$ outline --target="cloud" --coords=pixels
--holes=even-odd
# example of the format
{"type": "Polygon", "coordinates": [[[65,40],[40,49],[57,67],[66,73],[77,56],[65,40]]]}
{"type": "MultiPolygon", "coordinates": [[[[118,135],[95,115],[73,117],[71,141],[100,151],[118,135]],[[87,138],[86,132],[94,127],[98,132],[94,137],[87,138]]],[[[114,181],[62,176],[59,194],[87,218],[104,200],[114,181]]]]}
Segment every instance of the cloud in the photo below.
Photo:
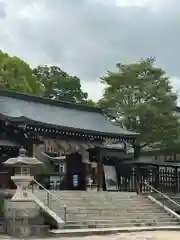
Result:
{"type": "Polygon", "coordinates": [[[88,91],[88,95],[89,99],[94,99],[92,100],[97,101],[102,97],[104,89],[104,85],[102,84],[98,81],[90,81],[92,82],[86,81],[82,81],[82,87],[87,93],[88,91]]]}
{"type": "MultiPolygon", "coordinates": [[[[169,75],[176,78],[175,88],[179,89],[179,84],[180,72],[179,63],[180,49],[179,45],[180,39],[180,0],[91,0],[64,0],[60,1],[44,0],[33,0],[29,1],[23,0],[1,0],[0,5],[0,47],[11,54],[20,56],[34,66],[38,64],[57,64],[70,73],[77,74],[83,80],[85,88],[96,85],[99,77],[103,75],[107,69],[113,69],[118,61],[126,63],[138,60],[143,57],[147,57],[152,56],[156,57],[157,64],[165,69],[169,75]]],[[[95,88],[97,92],[99,88],[95,88]]]]}

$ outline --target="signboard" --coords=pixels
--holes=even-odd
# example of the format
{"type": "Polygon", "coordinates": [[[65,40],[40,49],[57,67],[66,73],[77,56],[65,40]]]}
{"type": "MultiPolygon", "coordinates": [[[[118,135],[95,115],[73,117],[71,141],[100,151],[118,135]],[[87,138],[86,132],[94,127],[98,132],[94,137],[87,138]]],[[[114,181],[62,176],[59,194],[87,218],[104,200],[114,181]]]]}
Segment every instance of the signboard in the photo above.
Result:
{"type": "Polygon", "coordinates": [[[118,185],[116,171],[114,166],[103,165],[104,169],[104,170],[105,179],[106,189],[110,191],[118,191],[118,185]]]}
{"type": "Polygon", "coordinates": [[[74,174],[73,177],[73,185],[74,187],[78,187],[78,183],[79,177],[77,174],[74,174]]]}
{"type": "Polygon", "coordinates": [[[50,176],[50,188],[56,190],[60,190],[61,188],[61,184],[64,179],[64,176],[50,176]]]}

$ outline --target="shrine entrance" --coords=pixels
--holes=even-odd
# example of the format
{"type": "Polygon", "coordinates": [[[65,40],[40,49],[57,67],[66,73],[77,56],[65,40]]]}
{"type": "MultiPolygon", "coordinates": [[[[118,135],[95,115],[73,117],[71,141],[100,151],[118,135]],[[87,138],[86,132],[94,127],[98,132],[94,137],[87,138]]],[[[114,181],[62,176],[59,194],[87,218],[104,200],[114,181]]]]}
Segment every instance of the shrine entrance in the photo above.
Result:
{"type": "MultiPolygon", "coordinates": [[[[125,192],[134,192],[138,190],[140,192],[145,193],[150,191],[150,190],[145,183],[146,182],[151,186],[158,190],[162,192],[171,192],[175,193],[180,192],[180,166],[176,163],[164,163],[159,164],[157,163],[141,164],[135,163],[135,161],[134,160],[132,164],[128,163],[128,164],[122,162],[118,162],[114,163],[114,168],[116,169],[116,173],[118,185],[118,190],[116,191],[125,192]]],[[[108,190],[107,188],[104,190],[108,190]]]]}
{"type": "Polygon", "coordinates": [[[81,154],[76,153],[75,153],[68,155],[66,158],[66,168],[67,166],[66,179],[67,189],[70,190],[85,190],[86,188],[86,167],[85,163],[83,163],[81,154]]]}
{"type": "Polygon", "coordinates": [[[117,166],[117,170],[119,181],[119,191],[136,191],[138,185],[138,187],[140,192],[145,193],[150,191],[150,188],[144,183],[146,182],[151,186],[158,190],[162,192],[171,192],[175,193],[180,192],[180,168],[178,164],[179,163],[171,163],[165,162],[160,164],[159,162],[153,163],[152,162],[148,164],[142,164],[135,163],[131,165],[132,164],[124,164],[117,166]]]}
{"type": "Polygon", "coordinates": [[[132,192],[136,191],[136,169],[134,167],[122,164],[118,164],[117,167],[117,173],[118,179],[119,191],[124,192],[132,192]]]}

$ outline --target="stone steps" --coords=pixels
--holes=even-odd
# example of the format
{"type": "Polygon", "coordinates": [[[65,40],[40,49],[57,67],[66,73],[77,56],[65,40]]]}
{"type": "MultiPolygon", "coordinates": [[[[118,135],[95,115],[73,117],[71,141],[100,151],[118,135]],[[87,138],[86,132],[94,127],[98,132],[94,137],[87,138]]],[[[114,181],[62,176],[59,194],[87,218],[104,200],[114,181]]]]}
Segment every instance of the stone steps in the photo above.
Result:
{"type": "MultiPolygon", "coordinates": [[[[118,199],[116,200],[126,199],[127,201],[132,200],[136,200],[140,197],[138,196],[130,196],[130,197],[114,195],[110,196],[106,195],[99,195],[97,192],[97,196],[95,195],[83,195],[85,196],[81,195],[75,196],[74,195],[70,196],[61,194],[59,194],[55,193],[57,194],[52,194],[53,196],[57,196],[62,198],[63,199],[67,199],[65,198],[69,199],[71,198],[75,200],[82,199],[91,199],[89,200],[98,199],[118,199]]],[[[35,194],[37,193],[38,195],[42,197],[46,197],[47,195],[47,194],[35,192],[35,194]]]]}
{"type": "MultiPolygon", "coordinates": [[[[169,215],[161,208],[157,205],[153,203],[145,196],[136,195],[136,193],[99,192],[94,192],[68,191],[61,191],[59,192],[55,191],[54,194],[63,202],[67,205],[67,221],[65,227],[67,229],[92,228],[109,228],[122,227],[145,226],[156,226],[175,225],[180,223],[178,220],[169,215]]],[[[63,204],[54,197],[53,197],[51,202],[52,210],[59,216],[64,216],[63,204]]],[[[38,194],[42,199],[46,200],[46,195],[42,191],[38,194]]]]}
{"type": "MultiPolygon", "coordinates": [[[[67,194],[63,191],[52,191],[50,192],[54,195],[52,196],[57,196],[61,198],[62,199],[69,199],[71,198],[75,200],[76,199],[88,199],[92,200],[93,198],[96,199],[100,199],[104,198],[109,199],[113,198],[120,199],[127,199],[125,200],[137,199],[138,196],[136,194],[130,195],[129,195],[130,193],[125,194],[125,195],[121,193],[105,192],[94,192],[89,193],[87,192],[83,192],[83,194],[78,194],[74,192],[70,194],[67,194]]],[[[45,197],[46,199],[47,193],[42,190],[36,190],[38,191],[34,191],[34,195],[35,194],[41,197],[45,197]]]]}
{"type": "MultiPolygon", "coordinates": [[[[112,201],[119,202],[129,203],[132,202],[137,203],[140,201],[137,199],[131,199],[127,200],[126,198],[122,199],[109,199],[104,197],[100,199],[98,198],[91,198],[93,199],[87,198],[78,198],[76,199],[68,197],[70,198],[62,198],[61,196],[60,200],[62,201],[69,202],[73,202],[71,201],[75,202],[82,201],[82,202],[84,201],[93,203],[94,202],[100,202],[98,201],[106,202],[108,203],[112,201]]],[[[40,196],[39,196],[41,199],[45,200],[48,198],[40,196]]],[[[52,201],[56,201],[57,199],[54,197],[52,197],[52,201]]],[[[146,201],[144,198],[144,202],[146,201]]],[[[38,198],[38,195],[36,195],[37,196],[38,198]]]]}
{"type": "Polygon", "coordinates": [[[154,194],[156,193],[152,194],[152,196],[154,196],[157,200],[161,202],[174,211],[178,211],[179,213],[180,209],[180,194],[165,194],[168,196],[174,201],[178,204],[177,205],[172,202],[169,200],[163,197],[158,194],[154,194]]]}
{"type": "MultiPolygon", "coordinates": [[[[100,200],[92,201],[79,199],[79,201],[73,201],[73,199],[69,200],[67,200],[61,201],[67,205],[71,205],[73,202],[73,205],[90,206],[88,205],[93,206],[102,206],[106,205],[111,206],[118,206],[120,207],[122,203],[124,205],[122,206],[127,206],[132,207],[130,206],[140,205],[140,202],[139,201],[135,202],[136,201],[131,201],[129,202],[125,200],[123,201],[124,200],[118,201],[112,200],[107,202],[106,200],[98,201],[100,200]]],[[[145,206],[149,205],[149,201],[147,202],[145,202],[141,201],[141,206],[145,206]]],[[[60,203],[56,200],[55,200],[50,201],[54,204],[58,204],[60,203]]]]}
{"type": "MultiPolygon", "coordinates": [[[[74,190],[72,191],[66,190],[48,190],[52,193],[59,196],[61,195],[64,196],[80,196],[78,195],[85,196],[115,196],[119,195],[117,196],[131,197],[135,197],[137,196],[136,192],[118,192],[114,191],[116,192],[100,191],[101,192],[93,191],[87,191],[81,190],[83,191],[76,190],[78,191],[74,190]],[[110,194],[112,195],[109,195],[110,194]]],[[[44,192],[44,190],[34,190],[39,192],[38,193],[45,195],[44,192]]]]}
{"type": "Polygon", "coordinates": [[[78,218],[70,218],[72,219],[67,218],[67,221],[70,222],[90,222],[101,223],[107,221],[105,222],[118,223],[127,223],[146,222],[152,221],[155,222],[159,221],[159,222],[163,221],[161,222],[169,222],[167,221],[173,222],[177,222],[177,220],[175,219],[169,218],[171,217],[167,218],[169,217],[163,218],[147,218],[143,217],[138,219],[139,218],[126,219],[128,218],[121,219],[116,217],[112,218],[114,217],[104,220],[101,219],[103,218],[80,218],[76,217],[78,218]]]}
{"type": "Polygon", "coordinates": [[[77,218],[79,217],[72,219],[74,218],[69,219],[68,217],[67,220],[67,221],[72,223],[77,222],[82,222],[86,223],[89,222],[100,223],[104,222],[119,223],[127,223],[146,222],[152,221],[153,222],[161,221],[166,222],[170,221],[171,222],[177,222],[177,220],[170,217],[158,218],[159,217],[150,218],[146,218],[145,216],[141,218],[124,218],[120,218],[114,217],[104,220],[101,218],[90,218],[92,219],[86,218],[77,218]]]}
{"type": "Polygon", "coordinates": [[[110,216],[106,218],[103,218],[103,216],[94,215],[86,216],[88,215],[84,216],[71,216],[67,215],[67,220],[70,221],[82,221],[87,220],[85,221],[94,220],[98,221],[102,220],[105,221],[103,220],[119,221],[126,221],[128,218],[128,221],[132,221],[142,219],[152,220],[156,220],[171,219],[172,221],[172,218],[167,216],[166,217],[154,216],[151,218],[150,217],[146,218],[146,216],[134,216],[131,218],[125,217],[123,218],[117,215],[115,216],[110,216]]]}
{"type": "Polygon", "coordinates": [[[66,223],[65,228],[66,229],[73,229],[90,228],[111,228],[128,227],[133,227],[137,226],[141,227],[146,226],[163,226],[178,225],[180,224],[176,222],[172,222],[170,223],[169,221],[165,222],[156,222],[150,221],[148,222],[140,222],[130,223],[132,222],[126,223],[92,223],[94,222],[87,224],[83,224],[85,223],[79,224],[81,223],[77,224],[78,223],[72,224],[66,223]]]}
{"type": "MultiPolygon", "coordinates": [[[[136,215],[143,213],[144,214],[150,214],[153,212],[149,211],[145,211],[147,210],[141,211],[144,209],[138,210],[140,211],[135,210],[130,212],[131,211],[119,211],[113,210],[115,211],[109,211],[108,209],[106,210],[102,210],[96,209],[98,210],[84,209],[85,210],[79,209],[79,211],[78,212],[75,208],[74,210],[67,210],[67,213],[70,214],[85,214],[90,215],[88,214],[95,215],[105,215],[109,214],[116,215],[121,215],[125,214],[130,216],[131,215],[135,214],[136,215]]],[[[157,210],[156,213],[157,214],[161,213],[161,210],[157,210]]]]}
{"type": "MultiPolygon", "coordinates": [[[[112,204],[114,205],[108,204],[110,205],[106,204],[107,205],[101,204],[92,204],[94,205],[89,204],[85,205],[80,203],[76,204],[75,205],[72,201],[72,203],[68,205],[67,203],[66,205],[68,208],[69,209],[75,208],[88,209],[86,208],[91,209],[110,209],[114,210],[121,209],[119,210],[128,209],[149,209],[152,207],[148,204],[144,205],[137,204],[127,205],[129,206],[122,204],[124,205],[118,205],[112,204]]],[[[52,201],[51,205],[56,206],[62,207],[63,205],[64,204],[54,203],[52,201]]],[[[158,207],[154,204],[151,204],[156,208],[158,207]]]]}
{"type": "MultiPolygon", "coordinates": [[[[108,215],[111,214],[115,215],[113,214],[117,213],[119,215],[125,215],[123,214],[129,215],[133,215],[133,214],[137,215],[142,213],[143,214],[149,214],[149,215],[153,214],[153,213],[157,215],[158,214],[162,213],[162,210],[157,208],[154,208],[153,212],[152,209],[153,208],[145,209],[139,209],[137,208],[133,210],[134,209],[117,209],[113,210],[107,209],[88,209],[74,208],[74,210],[71,206],[71,209],[68,209],[67,207],[67,213],[70,214],[91,214],[97,214],[99,215],[101,213],[107,214],[108,212],[108,215]]],[[[59,209],[59,212],[62,213],[64,212],[64,209],[59,209]]],[[[163,213],[166,214],[168,213],[163,213]]]]}
{"type": "MultiPolygon", "coordinates": [[[[123,214],[129,215],[133,215],[133,214],[137,215],[144,214],[150,214],[150,215],[154,213],[157,215],[162,213],[162,211],[161,209],[157,209],[153,210],[149,208],[150,209],[121,209],[114,210],[106,209],[79,209],[81,208],[75,209],[69,209],[67,208],[66,212],[69,214],[90,214],[90,213],[95,215],[104,214],[112,214],[114,215],[115,213],[119,215],[125,215],[123,214]]],[[[64,211],[65,210],[61,208],[61,210],[59,207],[59,213],[63,213],[64,211]]],[[[56,209],[58,210],[57,207],[56,209]]]]}
{"type": "MultiPolygon", "coordinates": [[[[98,199],[91,200],[87,199],[88,200],[84,199],[81,199],[77,200],[69,199],[65,200],[61,199],[61,202],[63,202],[67,204],[72,204],[70,203],[76,204],[80,203],[84,205],[89,205],[87,204],[94,205],[110,205],[113,201],[113,204],[119,205],[119,207],[121,203],[122,203],[127,206],[128,205],[134,205],[139,204],[139,201],[135,200],[137,201],[132,200],[126,201],[128,200],[117,200],[119,201],[112,199],[113,200],[108,200],[108,201],[105,199],[100,200],[98,199]]],[[[141,205],[146,205],[150,202],[145,201],[141,201],[141,205]]],[[[56,199],[54,199],[52,200],[50,201],[54,203],[59,202],[56,199]]],[[[42,199],[45,201],[46,201],[46,199],[42,199]]]]}

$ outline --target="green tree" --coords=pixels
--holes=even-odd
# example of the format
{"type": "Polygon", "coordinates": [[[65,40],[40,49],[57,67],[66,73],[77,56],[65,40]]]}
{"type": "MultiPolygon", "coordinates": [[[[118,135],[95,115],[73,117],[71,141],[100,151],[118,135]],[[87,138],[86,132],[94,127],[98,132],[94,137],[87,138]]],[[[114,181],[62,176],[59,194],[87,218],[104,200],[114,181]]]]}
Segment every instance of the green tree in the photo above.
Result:
{"type": "Polygon", "coordinates": [[[39,66],[33,70],[35,74],[42,83],[43,84],[45,89],[44,96],[47,97],[54,99],[68,102],[75,103],[85,104],[93,106],[93,101],[89,100],[88,99],[88,95],[87,93],[82,91],[80,79],[76,76],[72,76],[65,72],[60,68],[56,66],[39,66]]]}
{"type": "Polygon", "coordinates": [[[43,91],[43,87],[41,83],[42,82],[39,82],[37,77],[34,75],[32,70],[28,64],[19,58],[17,57],[12,57],[8,55],[8,54],[1,51],[0,52],[0,88],[3,89],[10,90],[18,92],[35,94],[37,95],[41,95],[43,91]]]}
{"type": "Polygon", "coordinates": [[[145,146],[151,146],[156,143],[160,144],[161,147],[171,143],[178,139],[178,131],[179,127],[178,120],[174,113],[176,106],[177,95],[173,93],[168,77],[163,69],[154,66],[155,61],[152,57],[138,62],[126,65],[122,64],[117,64],[117,70],[114,72],[108,72],[107,75],[102,78],[102,82],[106,85],[105,91],[103,97],[99,102],[100,106],[106,109],[106,110],[116,121],[120,123],[129,130],[140,133],[140,138],[141,148],[145,146]]]}
{"type": "Polygon", "coordinates": [[[86,99],[88,100],[84,100],[83,103],[85,105],[94,107],[98,107],[98,103],[97,103],[90,99],[86,99]]]}

